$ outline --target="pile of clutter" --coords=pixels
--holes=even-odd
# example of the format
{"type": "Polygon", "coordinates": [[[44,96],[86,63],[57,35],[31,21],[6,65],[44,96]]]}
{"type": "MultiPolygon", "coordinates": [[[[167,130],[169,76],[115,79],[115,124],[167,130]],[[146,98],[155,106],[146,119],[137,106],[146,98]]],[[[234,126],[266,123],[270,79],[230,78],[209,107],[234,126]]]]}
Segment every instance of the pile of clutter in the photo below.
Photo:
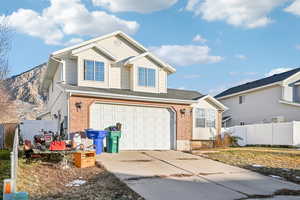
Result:
{"type": "Polygon", "coordinates": [[[40,133],[34,136],[33,141],[29,140],[25,140],[24,142],[24,146],[23,147],[26,158],[32,158],[34,154],[35,150],[36,150],[40,153],[52,151],[72,151],[81,150],[85,151],[89,150],[93,150],[94,148],[93,140],[88,138],[87,137],[85,133],[86,132],[81,132],[70,134],[70,139],[66,139],[62,136],[57,133],[50,131],[41,130],[40,133]]]}

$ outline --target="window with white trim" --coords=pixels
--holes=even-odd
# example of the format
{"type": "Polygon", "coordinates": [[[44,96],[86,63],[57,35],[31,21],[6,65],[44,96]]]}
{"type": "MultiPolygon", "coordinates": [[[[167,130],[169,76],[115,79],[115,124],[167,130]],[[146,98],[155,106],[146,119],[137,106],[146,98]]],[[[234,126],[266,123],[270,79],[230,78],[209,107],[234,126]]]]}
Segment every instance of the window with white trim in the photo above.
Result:
{"type": "Polygon", "coordinates": [[[84,60],[84,80],[99,81],[104,81],[104,62],[95,61],[89,60],[84,60]]]}
{"type": "Polygon", "coordinates": [[[216,111],[212,109],[210,109],[196,108],[195,113],[195,126],[198,128],[215,128],[216,124],[216,111]]]}
{"type": "Polygon", "coordinates": [[[156,72],[155,69],[140,67],[138,67],[138,84],[139,86],[148,87],[155,87],[156,78],[155,77],[156,72]]]}

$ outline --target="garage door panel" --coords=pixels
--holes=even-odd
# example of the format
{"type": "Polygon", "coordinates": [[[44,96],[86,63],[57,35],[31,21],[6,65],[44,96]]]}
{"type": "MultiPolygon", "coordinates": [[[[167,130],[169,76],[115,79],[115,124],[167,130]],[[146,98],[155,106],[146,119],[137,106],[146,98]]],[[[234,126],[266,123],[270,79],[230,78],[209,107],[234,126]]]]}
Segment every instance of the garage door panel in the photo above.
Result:
{"type": "Polygon", "coordinates": [[[120,150],[151,150],[158,149],[164,150],[171,149],[171,146],[173,146],[174,138],[174,130],[171,130],[174,118],[169,110],[164,108],[145,107],[139,106],[132,106],[96,103],[91,106],[90,115],[90,127],[96,129],[104,129],[119,122],[122,124],[122,136],[120,142],[120,150]]]}

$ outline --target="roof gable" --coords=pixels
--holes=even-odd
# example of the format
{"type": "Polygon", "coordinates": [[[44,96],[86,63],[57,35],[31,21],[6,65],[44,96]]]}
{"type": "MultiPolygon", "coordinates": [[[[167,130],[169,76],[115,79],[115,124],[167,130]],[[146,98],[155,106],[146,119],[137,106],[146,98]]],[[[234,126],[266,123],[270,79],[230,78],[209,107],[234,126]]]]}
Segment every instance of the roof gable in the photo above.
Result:
{"type": "Polygon", "coordinates": [[[248,91],[248,90],[253,89],[259,88],[264,86],[268,86],[274,84],[278,82],[284,81],[286,79],[299,72],[300,72],[300,68],[297,68],[292,70],[278,74],[276,74],[272,76],[264,78],[254,81],[250,82],[237,86],[230,88],[226,90],[215,96],[215,98],[219,98],[224,97],[229,95],[233,95],[237,93],[248,91]]]}
{"type": "Polygon", "coordinates": [[[53,56],[57,56],[61,54],[64,54],[68,52],[82,47],[90,44],[95,43],[108,38],[116,36],[121,38],[128,42],[143,52],[147,52],[148,50],[142,45],[132,38],[126,34],[120,31],[116,31],[116,32],[102,36],[92,39],[88,40],[78,44],[56,51],[51,54],[53,56]]]}
{"type": "Polygon", "coordinates": [[[133,64],[136,60],[138,60],[142,58],[146,58],[152,62],[153,63],[160,66],[160,67],[165,68],[170,72],[172,73],[176,71],[176,69],[175,69],[171,66],[160,59],[156,57],[156,56],[149,52],[146,52],[137,56],[132,56],[117,62],[121,62],[125,65],[129,64],[133,64]]]}

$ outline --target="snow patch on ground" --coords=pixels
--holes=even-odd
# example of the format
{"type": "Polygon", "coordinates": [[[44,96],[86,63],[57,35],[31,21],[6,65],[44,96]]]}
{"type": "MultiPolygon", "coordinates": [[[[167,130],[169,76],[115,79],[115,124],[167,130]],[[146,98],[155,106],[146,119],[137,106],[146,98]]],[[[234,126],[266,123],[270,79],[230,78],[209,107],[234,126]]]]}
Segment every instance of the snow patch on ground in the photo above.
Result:
{"type": "Polygon", "coordinates": [[[65,185],[68,187],[78,187],[86,183],[86,181],[84,180],[77,179],[65,185]]]}

